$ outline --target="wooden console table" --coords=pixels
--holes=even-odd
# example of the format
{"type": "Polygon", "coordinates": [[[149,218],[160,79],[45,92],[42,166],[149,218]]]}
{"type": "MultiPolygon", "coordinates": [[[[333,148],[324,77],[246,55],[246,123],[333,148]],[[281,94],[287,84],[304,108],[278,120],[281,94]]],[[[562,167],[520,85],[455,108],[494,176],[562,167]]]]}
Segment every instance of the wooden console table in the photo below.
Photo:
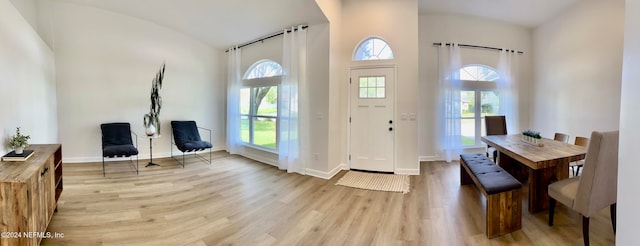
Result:
{"type": "Polygon", "coordinates": [[[34,154],[25,162],[0,162],[0,230],[5,236],[0,238],[0,245],[39,245],[42,238],[47,236],[46,229],[57,207],[57,202],[63,189],[62,174],[62,153],[60,144],[30,145],[27,149],[34,150],[34,154]]]}

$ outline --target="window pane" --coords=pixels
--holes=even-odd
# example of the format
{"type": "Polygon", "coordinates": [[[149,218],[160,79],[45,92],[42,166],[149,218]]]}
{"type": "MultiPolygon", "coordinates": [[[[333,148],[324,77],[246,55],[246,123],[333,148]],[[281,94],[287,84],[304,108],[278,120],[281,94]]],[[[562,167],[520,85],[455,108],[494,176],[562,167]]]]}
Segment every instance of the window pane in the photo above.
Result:
{"type": "Polygon", "coordinates": [[[368,85],[366,86],[371,87],[375,87],[376,85],[376,77],[368,77],[368,85]]]}
{"type": "Polygon", "coordinates": [[[251,89],[249,88],[242,88],[240,91],[240,114],[249,114],[250,108],[250,93],[251,89]]]}
{"type": "Polygon", "coordinates": [[[377,77],[376,84],[377,87],[385,87],[385,77],[380,76],[382,77],[377,77]]]}
{"type": "Polygon", "coordinates": [[[259,117],[253,117],[254,129],[254,144],[265,147],[270,148],[276,148],[276,119],[259,117]]]}
{"type": "Polygon", "coordinates": [[[385,89],[383,88],[377,88],[377,96],[375,97],[380,98],[385,98],[385,89]]]}
{"type": "Polygon", "coordinates": [[[250,142],[250,136],[249,131],[250,127],[249,122],[249,117],[247,116],[241,116],[241,128],[240,126],[241,140],[244,142],[250,142]]]}
{"type": "Polygon", "coordinates": [[[477,65],[469,65],[465,66],[459,70],[459,75],[461,80],[476,81],[495,81],[499,79],[499,75],[493,68],[483,65],[477,65]]]}
{"type": "Polygon", "coordinates": [[[359,80],[359,86],[362,87],[367,87],[367,77],[360,77],[359,80]]]}
{"type": "Polygon", "coordinates": [[[498,114],[499,104],[499,97],[497,92],[491,91],[481,91],[481,109],[482,117],[489,115],[492,116],[492,115],[496,115],[498,114]]]}
{"type": "Polygon", "coordinates": [[[277,63],[273,61],[269,60],[260,60],[252,65],[243,76],[243,79],[247,79],[262,78],[269,77],[278,76],[282,75],[282,67],[277,63]]]}
{"type": "Polygon", "coordinates": [[[360,90],[359,97],[362,98],[367,98],[367,88],[360,88],[360,90]]]}
{"type": "Polygon", "coordinates": [[[475,119],[462,119],[461,122],[462,145],[474,145],[475,143],[475,119]]]}
{"type": "Polygon", "coordinates": [[[391,49],[387,43],[383,40],[378,38],[369,38],[360,43],[355,52],[353,59],[357,61],[368,60],[393,59],[393,53],[391,49]]]}
{"type": "Polygon", "coordinates": [[[257,115],[264,116],[277,116],[277,86],[272,86],[268,87],[262,87],[254,88],[255,92],[255,97],[256,97],[254,102],[256,103],[255,108],[257,108],[257,115]]]}
{"type": "Polygon", "coordinates": [[[371,98],[375,98],[377,93],[376,88],[368,88],[368,97],[371,98]]]}
{"type": "Polygon", "coordinates": [[[473,91],[461,91],[460,99],[461,101],[460,110],[461,108],[461,116],[464,117],[475,117],[475,92],[473,91]]]}

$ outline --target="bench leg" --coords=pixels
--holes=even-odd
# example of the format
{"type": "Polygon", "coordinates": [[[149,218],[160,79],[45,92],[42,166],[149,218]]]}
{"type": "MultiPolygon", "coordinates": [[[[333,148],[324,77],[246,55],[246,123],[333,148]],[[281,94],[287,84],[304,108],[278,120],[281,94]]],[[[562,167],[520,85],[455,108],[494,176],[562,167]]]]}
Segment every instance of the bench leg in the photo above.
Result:
{"type": "Polygon", "coordinates": [[[507,234],[517,230],[521,229],[522,225],[521,219],[522,213],[522,202],[520,189],[518,189],[487,196],[486,215],[486,234],[488,238],[491,238],[507,234]]]}
{"type": "Polygon", "coordinates": [[[472,178],[471,178],[464,167],[465,164],[464,161],[460,160],[460,184],[463,185],[472,184],[473,182],[472,178]]]}

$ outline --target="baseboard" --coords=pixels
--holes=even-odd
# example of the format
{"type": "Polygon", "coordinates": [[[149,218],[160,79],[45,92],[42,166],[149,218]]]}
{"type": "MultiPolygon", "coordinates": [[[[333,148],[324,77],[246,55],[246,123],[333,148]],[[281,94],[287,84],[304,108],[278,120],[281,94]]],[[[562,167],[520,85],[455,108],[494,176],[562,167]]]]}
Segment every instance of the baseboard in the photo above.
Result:
{"type": "MultiPolygon", "coordinates": [[[[65,157],[63,152],[63,163],[81,163],[98,162],[102,162],[102,156],[94,157],[65,157]]],[[[154,160],[156,158],[171,158],[171,152],[165,152],[163,153],[153,153],[154,160]]],[[[129,157],[123,157],[121,158],[105,158],[105,162],[110,161],[118,161],[129,160],[129,157]]],[[[221,151],[227,151],[226,146],[222,146],[224,147],[212,148],[212,152],[221,151]]],[[[147,155],[139,155],[138,158],[140,160],[146,160],[150,159],[150,155],[146,154],[147,155]]],[[[182,155],[182,152],[175,152],[174,155],[182,155]]],[[[204,151],[197,153],[206,153],[204,151]]],[[[133,158],[135,159],[135,155],[133,158]]]]}
{"type": "Polygon", "coordinates": [[[345,164],[341,164],[339,165],[338,165],[333,169],[328,172],[319,171],[312,169],[307,169],[306,171],[307,175],[328,180],[332,178],[342,170],[346,170],[347,169],[345,164]]]}
{"type": "Polygon", "coordinates": [[[396,174],[409,175],[420,175],[420,169],[406,169],[396,168],[394,173],[396,174]]]}
{"type": "Polygon", "coordinates": [[[258,155],[254,155],[249,153],[244,152],[246,153],[241,153],[240,155],[247,158],[263,163],[268,164],[273,166],[278,167],[278,160],[275,160],[267,158],[258,155]]]}
{"type": "Polygon", "coordinates": [[[420,162],[437,161],[439,160],[437,156],[420,156],[419,159],[420,162]]]}

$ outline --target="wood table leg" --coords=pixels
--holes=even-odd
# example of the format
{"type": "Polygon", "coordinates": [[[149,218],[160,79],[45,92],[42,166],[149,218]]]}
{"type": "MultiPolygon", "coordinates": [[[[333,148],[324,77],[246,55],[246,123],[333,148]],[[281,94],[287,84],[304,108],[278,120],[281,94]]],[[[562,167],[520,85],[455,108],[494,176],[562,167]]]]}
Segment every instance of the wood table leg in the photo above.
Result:
{"type": "Polygon", "coordinates": [[[536,170],[530,169],[529,196],[529,212],[533,214],[545,210],[549,208],[548,185],[556,181],[568,178],[568,163],[556,163],[555,165],[550,167],[536,170]]]}

